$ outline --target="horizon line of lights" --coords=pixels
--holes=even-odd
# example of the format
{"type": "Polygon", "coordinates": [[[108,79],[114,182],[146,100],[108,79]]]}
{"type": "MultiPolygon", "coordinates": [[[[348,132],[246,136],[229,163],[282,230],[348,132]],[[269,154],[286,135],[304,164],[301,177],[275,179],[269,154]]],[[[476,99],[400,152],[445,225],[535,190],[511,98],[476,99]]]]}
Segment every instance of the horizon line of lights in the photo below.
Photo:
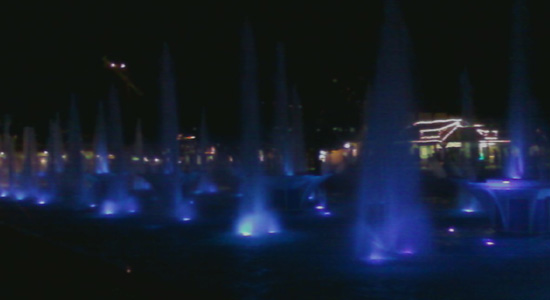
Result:
{"type": "Polygon", "coordinates": [[[442,119],[438,120],[422,121],[418,121],[414,123],[413,122],[413,126],[420,125],[427,125],[441,123],[452,122],[456,123],[457,122],[462,122],[462,119],[442,119]]]}

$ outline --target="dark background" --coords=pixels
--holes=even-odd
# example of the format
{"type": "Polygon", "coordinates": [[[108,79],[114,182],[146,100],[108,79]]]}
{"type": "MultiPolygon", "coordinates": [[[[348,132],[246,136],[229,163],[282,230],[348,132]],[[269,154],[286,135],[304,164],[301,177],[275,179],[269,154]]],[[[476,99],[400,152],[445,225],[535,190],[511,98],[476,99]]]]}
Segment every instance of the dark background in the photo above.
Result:
{"type": "MultiPolygon", "coordinates": [[[[86,140],[91,141],[98,103],[105,100],[111,82],[121,88],[121,99],[127,142],[131,142],[136,119],[142,118],[147,141],[154,142],[157,138],[159,57],[164,41],[170,46],[176,69],[182,131],[190,133],[200,124],[200,109],[206,108],[210,131],[216,141],[226,142],[238,137],[239,125],[238,77],[239,57],[239,32],[246,16],[251,22],[256,36],[260,68],[261,96],[264,103],[265,125],[269,125],[269,111],[272,106],[272,77],[275,60],[275,43],[280,40],[286,45],[289,79],[296,85],[303,102],[307,132],[335,127],[359,127],[360,109],[367,83],[372,77],[382,10],[382,1],[335,1],[326,3],[290,1],[219,1],[171,3],[156,1],[145,4],[134,2],[20,2],[3,5],[0,30],[3,49],[0,114],[10,114],[14,121],[13,133],[21,133],[24,125],[37,127],[40,143],[46,140],[47,121],[59,112],[66,121],[71,92],[77,95],[86,140]],[[142,98],[129,91],[102,63],[102,56],[127,63],[129,76],[144,93],[142,98]]],[[[459,74],[466,67],[473,83],[476,113],[479,118],[491,122],[503,122],[507,107],[509,38],[512,1],[471,0],[459,1],[404,0],[402,6],[412,39],[419,111],[460,114],[459,74]]],[[[547,86],[550,48],[545,44],[549,38],[550,6],[539,1],[526,1],[530,12],[532,33],[530,55],[532,66],[533,92],[539,102],[539,116],[542,120],[550,118],[549,92],[547,86]]]]}

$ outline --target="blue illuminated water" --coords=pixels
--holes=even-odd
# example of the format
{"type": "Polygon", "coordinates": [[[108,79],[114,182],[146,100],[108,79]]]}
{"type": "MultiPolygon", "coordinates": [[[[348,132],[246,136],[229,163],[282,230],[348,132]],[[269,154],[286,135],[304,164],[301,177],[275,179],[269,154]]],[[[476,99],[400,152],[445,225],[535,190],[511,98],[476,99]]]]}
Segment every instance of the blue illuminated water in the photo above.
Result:
{"type": "Polygon", "coordinates": [[[236,233],[245,236],[260,236],[281,231],[276,214],[271,210],[266,178],[259,156],[261,147],[260,116],[260,103],[258,91],[258,78],[256,54],[252,30],[250,24],[246,23],[242,31],[241,42],[242,59],[241,66],[241,118],[242,122],[240,158],[241,183],[240,187],[241,201],[235,229],[236,233]]]}
{"type": "Polygon", "coordinates": [[[410,66],[410,48],[407,31],[402,19],[397,1],[385,1],[384,18],[374,80],[370,93],[368,114],[366,122],[368,130],[363,140],[358,188],[358,217],[355,232],[355,255],[361,259],[369,261],[376,261],[406,255],[427,253],[430,248],[430,228],[423,208],[419,202],[419,175],[415,157],[411,155],[409,141],[413,139],[405,130],[409,124],[410,117],[413,111],[414,98],[410,66]]]}

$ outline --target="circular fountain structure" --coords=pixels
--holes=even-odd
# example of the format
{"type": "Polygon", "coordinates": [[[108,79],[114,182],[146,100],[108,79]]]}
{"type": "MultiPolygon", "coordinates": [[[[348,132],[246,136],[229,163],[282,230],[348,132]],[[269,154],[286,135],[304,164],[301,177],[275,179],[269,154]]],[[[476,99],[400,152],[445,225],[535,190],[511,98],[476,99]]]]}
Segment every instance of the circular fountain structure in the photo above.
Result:
{"type": "Polygon", "coordinates": [[[471,192],[479,199],[482,206],[490,215],[494,225],[497,229],[503,232],[510,233],[529,234],[550,232],[550,183],[547,183],[535,180],[517,179],[490,179],[483,182],[471,182],[467,184],[471,192]]]}

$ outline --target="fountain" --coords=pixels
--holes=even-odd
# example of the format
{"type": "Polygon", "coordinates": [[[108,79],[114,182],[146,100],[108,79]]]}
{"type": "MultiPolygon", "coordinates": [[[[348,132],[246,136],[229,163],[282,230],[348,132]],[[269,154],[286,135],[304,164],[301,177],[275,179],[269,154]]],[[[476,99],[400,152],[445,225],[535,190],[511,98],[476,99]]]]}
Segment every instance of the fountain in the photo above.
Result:
{"type": "Polygon", "coordinates": [[[161,121],[161,140],[162,166],[166,179],[165,197],[171,201],[172,212],[174,213],[177,219],[187,221],[194,217],[194,213],[190,201],[184,198],[182,188],[182,173],[181,169],[178,165],[179,155],[179,146],[177,138],[179,131],[179,127],[175,77],[173,64],[168,47],[165,43],[163,50],[161,61],[160,83],[161,121]]]}
{"type": "Polygon", "coordinates": [[[94,142],[94,165],[96,174],[102,174],[109,173],[109,167],[107,143],[107,131],[103,109],[101,102],[98,106],[98,111],[95,131],[94,142]]]}
{"type": "Polygon", "coordinates": [[[212,194],[217,192],[218,190],[216,185],[212,179],[212,176],[210,171],[208,159],[206,154],[209,149],[209,145],[210,145],[205,113],[203,110],[201,121],[199,143],[198,154],[197,158],[200,162],[199,173],[199,179],[195,194],[212,194]]]}
{"type": "Polygon", "coordinates": [[[512,18],[511,50],[510,63],[510,90],[508,124],[508,128],[511,141],[505,169],[505,179],[492,179],[485,182],[472,182],[468,185],[472,192],[483,202],[485,208],[490,211],[494,226],[504,232],[519,233],[537,233],[550,231],[550,184],[539,179],[534,181],[533,162],[529,155],[529,147],[534,144],[535,121],[534,99],[531,94],[527,56],[527,12],[524,1],[518,0],[514,3],[512,18]]]}
{"type": "Polygon", "coordinates": [[[92,202],[90,195],[89,188],[90,188],[85,179],[85,174],[84,163],[82,154],[83,144],[80,124],[76,102],[76,98],[73,96],[71,100],[71,104],[68,128],[68,139],[67,143],[68,147],[66,165],[64,172],[63,186],[66,193],[65,194],[66,204],[73,209],[80,209],[88,207],[92,202]]]}
{"type": "Polygon", "coordinates": [[[368,129],[362,142],[358,194],[358,216],[356,228],[356,256],[363,260],[374,261],[392,258],[398,256],[425,253],[430,249],[429,226],[425,213],[419,201],[418,167],[410,153],[410,138],[405,129],[409,124],[410,115],[414,101],[409,56],[410,49],[407,30],[404,24],[396,1],[387,0],[384,9],[384,19],[381,31],[378,56],[372,88],[366,124],[368,129]]]}
{"type": "Polygon", "coordinates": [[[289,110],[288,95],[288,90],[286,78],[286,72],[284,56],[284,49],[282,43],[277,43],[277,60],[275,76],[275,109],[274,113],[275,123],[273,129],[273,139],[275,148],[278,150],[278,159],[276,164],[278,169],[276,173],[281,173],[289,176],[295,174],[291,150],[292,146],[290,139],[290,127],[288,114],[289,110]]]}
{"type": "Polygon", "coordinates": [[[2,191],[2,195],[5,196],[12,195],[14,191],[15,187],[16,178],[15,163],[15,148],[14,139],[10,133],[11,119],[6,115],[4,122],[4,127],[3,146],[5,157],[5,161],[3,165],[5,165],[7,175],[6,182],[7,180],[5,190],[2,191]]]}
{"type": "MultiPolygon", "coordinates": [[[[23,135],[23,152],[24,158],[22,170],[20,176],[20,183],[17,194],[23,197],[31,197],[36,198],[38,193],[38,180],[37,176],[38,170],[38,159],[37,154],[36,139],[34,129],[30,127],[25,127],[23,135]]],[[[16,196],[19,198],[20,196],[16,196]]]]}
{"type": "Polygon", "coordinates": [[[251,26],[247,22],[243,28],[241,39],[242,62],[241,79],[242,130],[240,156],[242,179],[240,190],[242,195],[236,227],[237,233],[243,236],[260,236],[281,231],[274,213],[269,207],[269,202],[265,175],[259,157],[261,141],[260,124],[260,105],[258,97],[257,68],[256,54],[251,26]]]}
{"type": "Polygon", "coordinates": [[[326,180],[329,176],[306,175],[307,171],[304,140],[301,102],[295,87],[288,89],[283,46],[280,42],[277,46],[277,61],[275,75],[275,100],[274,124],[272,136],[277,155],[274,176],[269,177],[268,182],[274,195],[274,205],[288,209],[301,209],[308,203],[316,203],[318,207],[323,206],[323,211],[327,204],[326,192],[320,188],[322,182],[326,180]]]}
{"type": "Polygon", "coordinates": [[[61,178],[60,177],[63,172],[64,167],[63,156],[63,143],[59,115],[54,120],[50,120],[49,127],[49,136],[47,146],[48,155],[46,173],[47,191],[46,193],[49,199],[56,201],[59,197],[59,187],[61,178]]]}
{"type": "Polygon", "coordinates": [[[111,87],[108,100],[109,108],[109,112],[108,116],[109,122],[109,133],[108,140],[109,150],[112,155],[111,172],[107,178],[107,183],[108,189],[106,198],[102,205],[102,214],[114,214],[118,212],[135,213],[138,209],[137,201],[129,195],[129,179],[128,164],[125,151],[124,152],[122,124],[120,106],[117,91],[114,87],[111,87]]]}
{"type": "Polygon", "coordinates": [[[134,163],[135,172],[139,174],[143,174],[145,171],[145,167],[143,159],[144,155],[143,135],[142,132],[141,124],[141,120],[138,120],[136,124],[135,132],[134,145],[134,158],[133,156],[132,160],[134,163]]]}

